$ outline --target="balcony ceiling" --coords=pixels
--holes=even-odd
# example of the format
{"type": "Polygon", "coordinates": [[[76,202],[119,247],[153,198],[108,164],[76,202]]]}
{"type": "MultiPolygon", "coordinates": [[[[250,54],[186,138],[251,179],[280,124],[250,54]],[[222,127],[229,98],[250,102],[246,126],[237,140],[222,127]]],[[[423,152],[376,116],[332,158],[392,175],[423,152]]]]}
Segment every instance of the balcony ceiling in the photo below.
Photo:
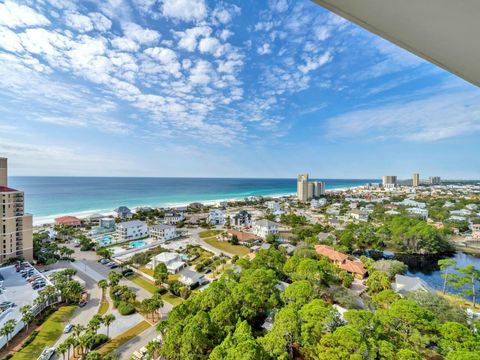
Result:
{"type": "Polygon", "coordinates": [[[480,0],[312,0],[320,5],[413,53],[480,87],[480,0]]]}

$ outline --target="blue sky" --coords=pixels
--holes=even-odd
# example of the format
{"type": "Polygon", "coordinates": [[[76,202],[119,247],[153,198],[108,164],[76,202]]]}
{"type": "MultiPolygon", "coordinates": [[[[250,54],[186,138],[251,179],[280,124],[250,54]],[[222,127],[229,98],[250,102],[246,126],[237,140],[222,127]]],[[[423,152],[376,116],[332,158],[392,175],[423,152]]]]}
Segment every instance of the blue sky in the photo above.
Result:
{"type": "Polygon", "coordinates": [[[16,2],[8,0],[0,3],[0,155],[9,157],[12,175],[292,177],[304,172],[323,178],[377,178],[386,173],[408,178],[415,171],[423,176],[438,175],[447,178],[480,178],[480,92],[478,88],[424,61],[306,0],[231,1],[183,0],[125,0],[93,1],[43,0],[16,2]]]}

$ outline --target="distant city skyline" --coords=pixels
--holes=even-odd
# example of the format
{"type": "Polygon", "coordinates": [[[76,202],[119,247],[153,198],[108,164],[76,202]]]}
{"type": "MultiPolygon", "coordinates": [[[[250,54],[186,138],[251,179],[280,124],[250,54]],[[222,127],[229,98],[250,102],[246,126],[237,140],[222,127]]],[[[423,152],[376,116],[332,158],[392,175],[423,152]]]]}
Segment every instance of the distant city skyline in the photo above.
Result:
{"type": "Polygon", "coordinates": [[[384,174],[396,174],[399,179],[411,179],[413,173],[419,172],[423,180],[433,175],[446,179],[480,179],[480,89],[306,0],[233,1],[191,0],[132,1],[112,0],[95,3],[84,1],[53,1],[41,2],[5,0],[0,5],[0,155],[9,158],[10,175],[197,177],[289,178],[308,171],[312,178],[347,179],[381,178],[384,174]]]}

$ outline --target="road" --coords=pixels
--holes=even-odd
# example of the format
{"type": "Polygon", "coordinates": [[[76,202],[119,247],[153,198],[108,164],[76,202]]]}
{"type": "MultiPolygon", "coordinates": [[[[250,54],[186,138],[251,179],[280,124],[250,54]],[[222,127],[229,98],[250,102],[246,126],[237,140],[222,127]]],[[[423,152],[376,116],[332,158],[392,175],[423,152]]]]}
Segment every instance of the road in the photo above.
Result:
{"type": "MultiPolygon", "coordinates": [[[[200,246],[206,250],[211,252],[218,256],[222,254],[230,258],[231,258],[235,255],[212,246],[207,243],[201,238],[200,238],[199,234],[201,231],[205,231],[205,229],[197,228],[191,228],[193,229],[188,229],[189,233],[189,235],[195,244],[199,245],[200,246]]],[[[224,229],[222,227],[218,227],[219,231],[224,229]]]]}

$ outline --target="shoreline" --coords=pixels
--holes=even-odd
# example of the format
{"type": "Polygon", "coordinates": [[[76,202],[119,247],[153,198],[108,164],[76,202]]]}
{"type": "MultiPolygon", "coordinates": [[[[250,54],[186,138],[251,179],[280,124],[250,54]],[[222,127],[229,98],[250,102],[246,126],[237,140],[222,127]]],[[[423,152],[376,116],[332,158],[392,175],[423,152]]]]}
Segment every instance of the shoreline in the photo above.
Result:
{"type": "MultiPolygon", "coordinates": [[[[202,200],[186,202],[172,203],[167,203],[156,205],[150,205],[146,204],[129,207],[134,211],[143,207],[148,207],[157,208],[155,207],[174,208],[183,207],[187,206],[193,202],[197,202],[209,206],[216,205],[221,202],[228,202],[242,200],[249,197],[261,196],[267,198],[280,199],[278,198],[294,196],[294,191],[289,193],[283,193],[268,195],[247,195],[231,198],[224,198],[209,200],[202,200]]],[[[77,217],[81,219],[84,219],[96,213],[100,213],[106,217],[114,215],[113,209],[93,209],[91,210],[87,210],[76,212],[68,212],[51,215],[41,216],[35,216],[33,213],[33,228],[38,228],[53,224],[55,218],[68,215],[77,217]]],[[[357,186],[333,188],[324,190],[326,193],[331,192],[352,190],[360,188],[365,185],[355,185],[357,186]]],[[[118,204],[117,206],[122,206],[122,204],[118,204]]]]}

